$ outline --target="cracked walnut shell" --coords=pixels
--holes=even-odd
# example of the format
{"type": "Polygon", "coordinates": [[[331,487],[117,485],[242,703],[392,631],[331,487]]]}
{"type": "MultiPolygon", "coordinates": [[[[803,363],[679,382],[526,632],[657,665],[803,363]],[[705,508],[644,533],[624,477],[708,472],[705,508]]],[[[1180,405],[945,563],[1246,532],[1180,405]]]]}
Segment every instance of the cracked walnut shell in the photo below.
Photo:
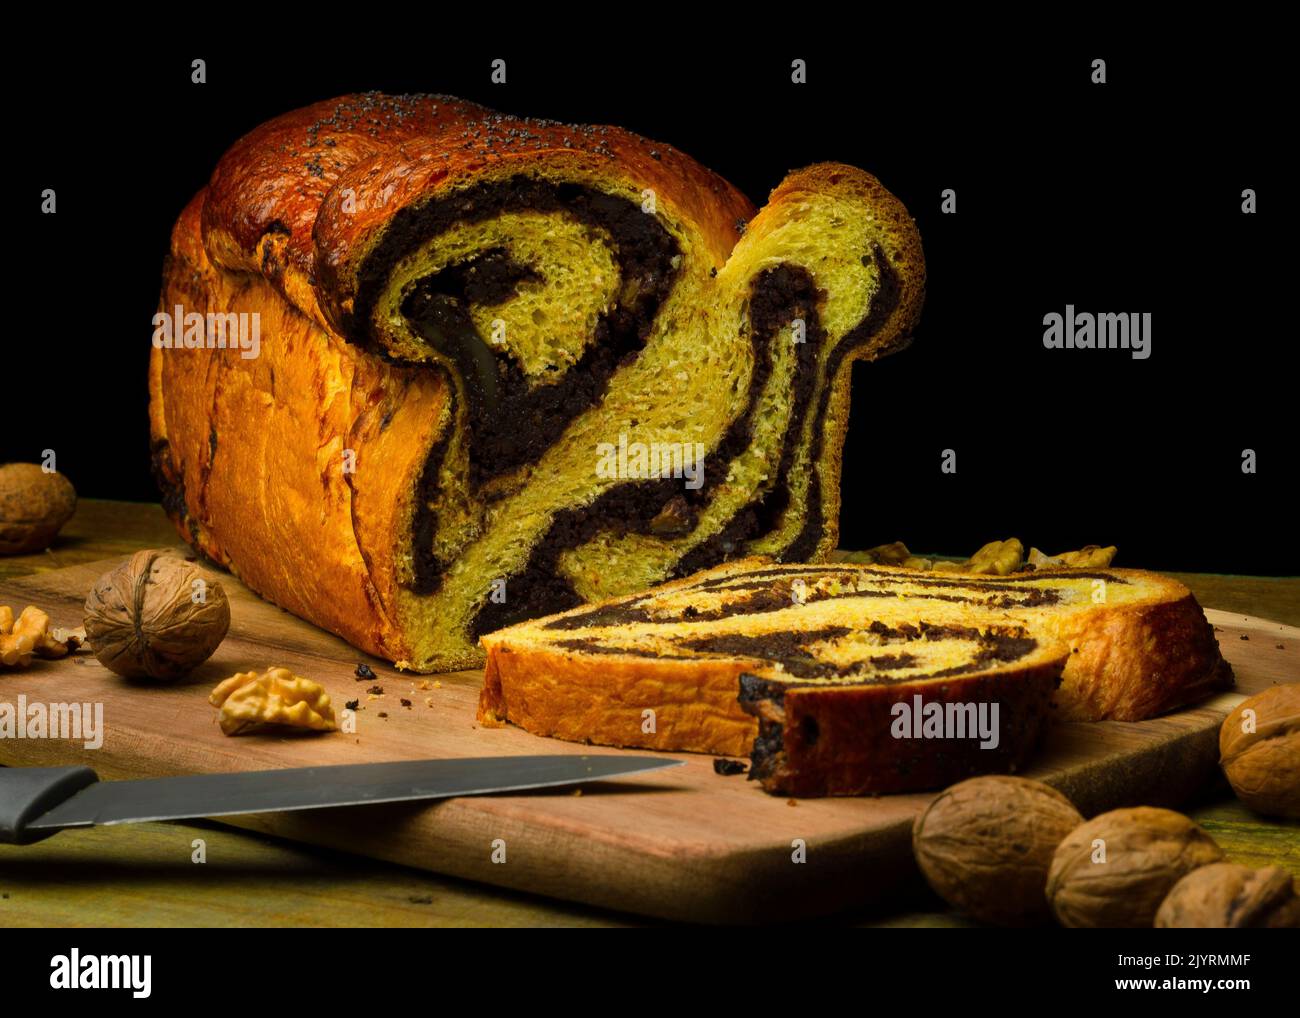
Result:
{"type": "Polygon", "coordinates": [[[220,709],[218,720],[224,735],[236,735],[266,725],[277,725],[321,731],[333,731],[337,725],[329,696],[318,683],[293,675],[287,668],[271,667],[264,673],[246,672],[237,674],[219,684],[210,695],[209,702],[220,709]]]}
{"type": "Polygon", "coordinates": [[[1159,907],[1173,886],[1192,870],[1223,860],[1223,852],[1205,831],[1188,818],[1168,809],[1137,807],[1106,812],[1079,826],[1066,837],[1054,854],[1047,881],[1047,897],[1058,920],[1066,927],[1107,928],[1150,928],[1159,907]]]}
{"type": "Polygon", "coordinates": [[[1049,867],[1058,844],[1084,819],[1064,795],[1042,782],[1011,776],[986,776],[959,782],[938,795],[916,821],[913,828],[913,847],[917,864],[933,890],[960,911],[982,921],[1004,925],[1018,925],[1046,922],[1051,915],[1044,893],[1049,867]]]}
{"type": "Polygon", "coordinates": [[[1279,866],[1258,869],[1239,864],[1223,862],[1200,867],[1181,879],[1169,893],[1156,915],[1155,926],[1159,928],[1300,928],[1300,899],[1291,873],[1279,866]]]}
{"type": "Polygon", "coordinates": [[[1230,713],[1221,726],[1219,741],[1222,768],[1237,796],[1251,809],[1266,815],[1300,818],[1300,683],[1272,687],[1243,701],[1230,713]]]}
{"type": "Polygon", "coordinates": [[[177,679],[209,659],[225,637],[231,620],[228,600],[220,584],[206,577],[197,567],[179,557],[155,550],[142,550],[98,580],[86,601],[84,630],[98,660],[115,673],[130,678],[177,679]]]}

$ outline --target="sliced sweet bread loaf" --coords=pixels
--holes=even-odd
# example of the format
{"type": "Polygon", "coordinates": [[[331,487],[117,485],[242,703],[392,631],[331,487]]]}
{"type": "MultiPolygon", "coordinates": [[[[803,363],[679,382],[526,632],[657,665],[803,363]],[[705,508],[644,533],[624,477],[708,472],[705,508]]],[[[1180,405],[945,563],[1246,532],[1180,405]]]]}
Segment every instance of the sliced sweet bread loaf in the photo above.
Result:
{"type": "Polygon", "coordinates": [[[790,565],[751,557],[646,591],[502,630],[484,637],[488,660],[479,714],[484,721],[508,720],[539,734],[596,743],[735,755],[753,751],[752,773],[771,791],[797,795],[854,794],[932,787],[971,773],[1014,768],[1030,753],[1055,700],[1059,715],[1075,720],[1142,719],[1197,699],[1233,681],[1199,605],[1183,585],[1150,573],[1127,570],[1066,570],[1001,577],[952,575],[873,565],[790,565]],[[909,737],[905,718],[935,703],[944,717],[966,724],[966,735],[934,741],[909,737]],[[995,739],[971,737],[970,725],[997,704],[995,739]]]}
{"type": "Polygon", "coordinates": [[[167,510],[188,542],[264,596],[366,650],[422,672],[480,665],[479,635],[505,625],[638,589],[747,553],[800,561],[823,557],[836,546],[840,463],[853,361],[880,357],[905,345],[920,312],[925,277],[920,238],[906,208],[866,171],[827,162],[791,172],[761,208],[680,151],[614,127],[584,127],[506,116],[449,97],[362,95],[323,102],[271,120],[237,142],[175,224],[150,368],[152,454],[167,510]]]}

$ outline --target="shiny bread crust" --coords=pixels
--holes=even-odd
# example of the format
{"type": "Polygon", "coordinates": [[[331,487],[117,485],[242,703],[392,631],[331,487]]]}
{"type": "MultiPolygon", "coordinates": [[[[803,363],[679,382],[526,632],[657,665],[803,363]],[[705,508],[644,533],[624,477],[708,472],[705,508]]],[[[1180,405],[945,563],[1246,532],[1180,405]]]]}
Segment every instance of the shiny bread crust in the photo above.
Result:
{"type": "MultiPolygon", "coordinates": [[[[756,213],[748,198],[674,148],[613,127],[579,127],[504,115],[446,96],[401,97],[369,94],[330,99],[265,122],[234,144],[174,225],[159,310],[175,308],[260,315],[263,344],[256,361],[180,350],[153,351],[149,373],[152,458],[167,510],[185,541],[244,580],[254,591],[371,653],[424,671],[469,666],[482,660],[471,648],[412,663],[414,638],[402,608],[422,467],[452,426],[453,389],[444,373],[394,360],[372,348],[355,308],[360,270],[399,214],[473,182],[505,179],[520,171],[586,181],[598,189],[637,181],[674,220],[688,225],[697,256],[721,268],[756,213]],[[345,451],[384,470],[368,472],[363,483],[337,467],[345,451]]],[[[846,429],[851,360],[879,355],[904,344],[919,314],[925,273],[919,238],[906,209],[867,173],[837,164],[820,164],[792,174],[772,195],[769,215],[819,190],[856,195],[878,211],[887,253],[903,281],[901,297],[870,341],[854,346],[829,384],[828,423],[813,468],[820,472],[822,529],[803,557],[824,557],[837,540],[839,458],[846,429]]]]}
{"type": "Polygon", "coordinates": [[[501,114],[467,101],[441,95],[394,96],[369,93],[326,100],[272,119],[243,136],[218,162],[202,206],[202,234],[211,262],[220,269],[259,272],[310,318],[325,313],[336,328],[348,313],[358,266],[398,210],[429,199],[465,180],[501,175],[545,161],[560,169],[572,168],[596,182],[636,178],[700,231],[718,265],[722,265],[754,211],[752,203],[727,182],[670,145],[653,142],[616,127],[576,125],[501,114]]]}

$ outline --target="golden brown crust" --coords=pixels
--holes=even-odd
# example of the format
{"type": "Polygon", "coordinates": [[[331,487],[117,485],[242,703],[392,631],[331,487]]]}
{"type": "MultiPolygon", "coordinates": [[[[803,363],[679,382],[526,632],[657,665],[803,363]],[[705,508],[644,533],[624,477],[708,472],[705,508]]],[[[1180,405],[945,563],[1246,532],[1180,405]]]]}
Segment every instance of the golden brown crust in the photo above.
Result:
{"type": "MultiPolygon", "coordinates": [[[[1135,570],[1107,569],[1105,573],[1156,585],[1153,595],[1141,604],[1098,605],[1085,613],[1054,617],[1048,612],[1038,624],[1043,632],[1067,645],[1071,652],[1057,700],[1061,719],[1077,721],[1140,721],[1201,700],[1217,691],[1233,687],[1232,668],[1222,657],[1212,628],[1192,593],[1182,584],[1166,577],[1135,570]]],[[[1062,570],[1058,575],[1069,576],[1072,571],[1062,570]]]]}
{"type": "Polygon", "coordinates": [[[614,184],[634,180],[641,191],[654,190],[657,203],[699,230],[709,256],[718,267],[724,263],[746,221],[754,214],[753,205],[730,185],[670,146],[649,142],[616,127],[582,128],[492,114],[488,119],[466,121],[474,146],[445,149],[451,139],[440,136],[404,145],[399,151],[370,159],[346,174],[324,200],[315,229],[317,271],[323,308],[338,329],[351,311],[357,271],[398,210],[427,201],[471,181],[505,180],[525,168],[531,172],[614,184]],[[343,197],[349,189],[355,194],[355,211],[344,211],[343,197]]]}
{"type": "Polygon", "coordinates": [[[202,211],[203,238],[212,262],[220,268],[260,272],[309,317],[324,307],[336,328],[349,306],[356,268],[398,210],[428,199],[466,180],[508,176],[517,166],[577,168],[609,181],[635,179],[700,230],[717,265],[722,265],[754,210],[752,204],[727,182],[672,147],[611,126],[577,126],[505,115],[449,96],[391,96],[371,93],[338,97],[287,113],[258,127],[235,144],[217,164],[202,211]]]}
{"type": "Polygon", "coordinates": [[[177,221],[160,306],[213,309],[260,315],[263,342],[258,358],[243,359],[237,351],[154,349],[150,367],[151,419],[155,462],[165,490],[173,495],[168,508],[182,536],[206,556],[236,573],[255,591],[372,653],[401,661],[407,649],[394,617],[395,585],[392,572],[402,510],[409,511],[406,480],[434,439],[431,429],[447,391],[436,375],[351,354],[349,347],[295,310],[262,277],[219,272],[208,261],[198,233],[199,194],[177,221]],[[355,499],[342,456],[344,448],[361,448],[395,467],[372,477],[366,493],[355,499]],[[383,435],[362,447],[376,414],[392,413],[383,435]]]}
{"type": "MultiPolygon", "coordinates": [[[[263,342],[259,358],[244,360],[235,352],[155,350],[149,367],[154,461],[169,512],[184,539],[273,601],[372,652],[402,663],[416,656],[400,615],[412,569],[411,533],[420,470],[453,424],[451,384],[444,372],[392,362],[368,351],[353,316],[359,268],[401,212],[468,185],[527,173],[654,195],[658,207],[689,230],[697,275],[702,264],[724,265],[755,208],[725,181],[673,148],[612,127],[579,127],[501,115],[447,96],[392,97],[372,94],[328,100],[271,120],[237,141],[175,224],[160,307],[259,315],[263,342]],[[342,468],[347,453],[360,464],[383,464],[360,479],[342,468]]],[[[856,348],[838,367],[828,404],[834,412],[818,462],[825,527],[814,553],[834,547],[839,504],[838,461],[847,422],[849,360],[895,346],[916,319],[923,273],[918,236],[904,209],[871,176],[848,167],[821,164],[796,173],[772,194],[777,210],[817,187],[877,202],[891,259],[907,262],[902,299],[873,342],[856,348]]]]}
{"type": "Polygon", "coordinates": [[[322,200],[350,170],[360,163],[430,133],[454,129],[457,124],[489,112],[481,106],[444,96],[392,96],[372,94],[340,96],[283,114],[256,127],[227,150],[214,171],[202,211],[203,237],[214,265],[224,269],[260,272],[275,282],[279,272],[266,270],[258,256],[260,243],[269,233],[285,238],[278,264],[306,277],[315,259],[313,232],[322,200]]]}
{"type": "Polygon", "coordinates": [[[491,634],[483,639],[488,656],[478,718],[489,723],[509,720],[531,732],[572,741],[661,750],[696,750],[725,755],[747,755],[757,731],[757,721],[736,708],[738,681],[745,668],[760,665],[742,659],[685,661],[543,652],[496,642],[491,634]]]}

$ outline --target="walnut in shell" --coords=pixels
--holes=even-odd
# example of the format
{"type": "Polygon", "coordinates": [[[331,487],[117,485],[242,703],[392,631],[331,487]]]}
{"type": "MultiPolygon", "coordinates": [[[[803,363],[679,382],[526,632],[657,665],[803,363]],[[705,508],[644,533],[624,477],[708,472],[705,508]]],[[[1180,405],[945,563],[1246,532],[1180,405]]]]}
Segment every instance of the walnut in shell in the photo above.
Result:
{"type": "Polygon", "coordinates": [[[230,624],[229,604],[221,585],[181,558],[152,549],[135,553],[127,562],[98,579],[85,604],[85,628],[87,639],[100,663],[123,677],[169,680],[183,676],[208,659],[224,639],[230,624]]]}
{"type": "Polygon", "coordinates": [[[67,478],[56,472],[46,472],[40,465],[28,463],[0,464],[0,555],[18,555],[42,551],[50,545],[59,531],[75,512],[76,492],[67,478]]]}
{"type": "Polygon", "coordinates": [[[1157,912],[1155,926],[1160,928],[1300,928],[1300,901],[1292,874],[1279,866],[1258,869],[1234,863],[1214,863],[1192,871],[1174,886],[1157,912]]]}
{"type": "Polygon", "coordinates": [[[1067,835],[1054,854],[1047,881],[1047,897],[1057,919],[1066,927],[1117,928],[1151,927],[1158,908],[1174,885],[1192,870],[1223,860],[1222,850],[1204,830],[1183,815],[1163,808],[1139,807],[1111,811],[1086,822],[1067,835]]]}
{"type": "Polygon", "coordinates": [[[1243,701],[1228,716],[1221,727],[1219,742],[1222,768],[1238,797],[1253,810],[1267,815],[1300,818],[1300,683],[1272,687],[1243,701]]]}
{"type": "Polygon", "coordinates": [[[917,819],[912,830],[915,859],[930,886],[953,907],[977,919],[1003,925],[1021,925],[1048,921],[1051,916],[1044,893],[1049,866],[1057,845],[1084,819],[1064,795],[1044,783],[1017,777],[989,776],[966,780],[942,792],[917,819]]]}
{"type": "Polygon", "coordinates": [[[220,709],[218,720],[224,735],[236,735],[268,725],[303,728],[318,731],[332,731],[336,725],[330,698],[320,685],[310,680],[293,675],[287,668],[273,667],[261,674],[253,672],[238,673],[218,685],[210,695],[209,702],[220,709]]]}

